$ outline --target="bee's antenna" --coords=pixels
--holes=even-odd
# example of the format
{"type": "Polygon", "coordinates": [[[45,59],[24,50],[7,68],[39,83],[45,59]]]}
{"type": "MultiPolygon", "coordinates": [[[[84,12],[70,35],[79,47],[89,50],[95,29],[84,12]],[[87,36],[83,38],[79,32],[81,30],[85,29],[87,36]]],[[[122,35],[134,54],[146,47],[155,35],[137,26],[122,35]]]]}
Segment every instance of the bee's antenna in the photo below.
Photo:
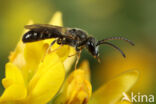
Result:
{"type": "Polygon", "coordinates": [[[120,48],[113,44],[109,42],[103,42],[105,41],[101,42],[101,43],[97,45],[104,44],[106,44],[110,46],[111,46],[116,49],[121,53],[124,58],[126,57],[126,56],[122,50],[120,48]]]}
{"type": "Polygon", "coordinates": [[[109,37],[111,38],[106,38],[100,41],[98,41],[97,45],[102,43],[106,41],[113,40],[123,40],[127,42],[133,46],[136,45],[134,43],[126,38],[122,37],[109,37]]]}

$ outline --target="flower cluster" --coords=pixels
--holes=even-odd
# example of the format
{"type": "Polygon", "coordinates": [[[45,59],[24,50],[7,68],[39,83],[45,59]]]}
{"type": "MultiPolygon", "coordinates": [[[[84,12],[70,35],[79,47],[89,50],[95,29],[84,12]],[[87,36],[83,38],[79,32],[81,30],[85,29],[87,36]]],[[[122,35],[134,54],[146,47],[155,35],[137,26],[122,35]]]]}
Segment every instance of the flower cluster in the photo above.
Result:
{"type": "MultiPolygon", "coordinates": [[[[81,64],[79,68],[75,70],[71,73],[65,78],[66,73],[68,72],[72,65],[76,57],[67,57],[75,53],[74,48],[66,45],[60,48],[54,52],[46,52],[49,46],[53,39],[48,39],[50,40],[45,40],[31,43],[23,44],[21,40],[19,42],[15,50],[11,53],[9,57],[9,61],[6,65],[5,73],[5,77],[6,78],[2,79],[2,83],[5,89],[3,93],[0,98],[0,104],[48,104],[46,103],[55,104],[111,104],[130,103],[128,102],[121,102],[119,101],[122,96],[122,93],[128,91],[136,81],[138,77],[138,72],[134,70],[132,71],[126,72],[108,82],[92,93],[92,86],[90,82],[90,75],[89,64],[86,60],[81,64]]],[[[62,27],[62,15],[60,12],[56,12],[53,17],[49,24],[57,25],[62,27]]],[[[56,43],[51,50],[59,47],[56,43]]],[[[29,23],[30,24],[34,23],[31,20],[29,23]]]]}

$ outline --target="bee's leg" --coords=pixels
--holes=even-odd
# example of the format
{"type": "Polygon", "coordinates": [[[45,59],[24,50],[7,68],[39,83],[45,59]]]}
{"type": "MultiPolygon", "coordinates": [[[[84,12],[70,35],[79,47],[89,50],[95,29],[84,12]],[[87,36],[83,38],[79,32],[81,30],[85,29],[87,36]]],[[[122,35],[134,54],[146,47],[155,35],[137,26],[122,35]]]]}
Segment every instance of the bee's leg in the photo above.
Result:
{"type": "Polygon", "coordinates": [[[78,52],[77,52],[74,54],[67,57],[72,57],[78,54],[78,52]]]}
{"type": "Polygon", "coordinates": [[[46,53],[49,53],[51,51],[51,47],[55,44],[57,40],[56,40],[52,41],[52,42],[48,48],[46,53]]]}
{"type": "MultiPolygon", "coordinates": [[[[58,42],[56,43],[60,46],[51,51],[52,52],[54,52],[61,48],[63,46],[62,41],[62,39],[58,39],[54,42],[58,42]]],[[[53,42],[52,41],[52,43],[53,43],[53,42]]]]}
{"type": "Polygon", "coordinates": [[[77,69],[77,65],[79,61],[81,53],[81,49],[79,52],[76,53],[78,53],[77,56],[76,62],[75,65],[75,71],[77,69]]]}
{"type": "Polygon", "coordinates": [[[83,47],[79,47],[77,46],[75,47],[76,53],[67,57],[71,57],[79,54],[79,51],[83,49],[83,47]]]}
{"type": "Polygon", "coordinates": [[[53,41],[52,42],[44,54],[42,60],[40,61],[43,61],[46,55],[51,51],[51,47],[54,45],[57,40],[57,39],[53,41]]]}

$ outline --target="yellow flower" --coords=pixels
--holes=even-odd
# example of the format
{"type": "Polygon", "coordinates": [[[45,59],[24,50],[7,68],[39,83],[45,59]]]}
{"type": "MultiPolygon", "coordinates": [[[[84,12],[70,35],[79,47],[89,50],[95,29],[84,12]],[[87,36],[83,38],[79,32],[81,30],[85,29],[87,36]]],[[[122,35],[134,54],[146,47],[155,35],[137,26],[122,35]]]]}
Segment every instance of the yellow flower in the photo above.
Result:
{"type": "MultiPolygon", "coordinates": [[[[32,43],[23,44],[21,40],[19,42],[15,50],[9,57],[9,62],[6,64],[5,77],[2,81],[2,83],[5,89],[0,99],[0,104],[46,104],[49,102],[52,104],[128,104],[130,103],[125,101],[121,102],[120,101],[123,92],[127,92],[133,85],[136,81],[138,77],[138,72],[134,70],[126,72],[111,80],[92,93],[92,86],[90,82],[90,72],[89,63],[86,61],[83,62],[78,69],[73,71],[67,78],[63,84],[66,71],[68,72],[74,61],[76,57],[67,57],[75,53],[75,49],[67,45],[62,47],[54,52],[50,52],[46,54],[48,48],[53,39],[48,39],[50,40],[45,40],[32,43]]],[[[61,12],[57,12],[54,16],[50,22],[50,24],[62,26],[61,12]]],[[[55,44],[52,49],[59,47],[59,45],[55,44]]],[[[33,23],[31,20],[29,24],[33,23]]]]}
{"type": "MultiPolygon", "coordinates": [[[[24,44],[23,44],[21,40],[19,42],[14,52],[13,51],[9,57],[9,61],[6,65],[5,77],[2,81],[3,87],[4,85],[5,90],[0,98],[0,103],[5,104],[3,103],[10,104],[18,104],[44,104],[50,101],[58,91],[60,88],[64,80],[65,72],[65,67],[67,71],[68,70],[70,69],[70,66],[66,64],[66,60],[71,61],[70,65],[74,60],[74,57],[70,58],[66,58],[69,57],[67,56],[74,53],[75,51],[74,49],[68,46],[64,46],[56,51],[45,55],[46,51],[48,48],[50,43],[54,39],[48,39],[50,40],[46,40],[32,43],[24,44]]],[[[57,25],[62,25],[62,21],[61,14],[60,12],[56,12],[50,23],[50,24],[57,25]]],[[[58,45],[54,45],[54,47],[58,48],[58,45]]],[[[33,22],[32,21],[28,24],[32,24],[33,22]]]]}
{"type": "Polygon", "coordinates": [[[1,102],[6,103],[12,102],[16,103],[35,104],[43,104],[47,102],[56,94],[60,87],[64,79],[65,72],[64,69],[63,65],[60,59],[55,53],[48,54],[45,58],[44,62],[40,64],[38,69],[37,70],[37,71],[29,82],[28,85],[26,84],[22,73],[20,69],[13,64],[11,63],[7,63],[6,66],[6,79],[5,77],[2,81],[3,85],[5,88],[5,90],[3,94],[0,99],[1,102]],[[54,58],[53,59],[53,60],[50,59],[54,58]]]}
{"type": "Polygon", "coordinates": [[[86,104],[90,98],[92,93],[92,87],[90,81],[89,82],[90,77],[88,65],[88,62],[86,61],[84,62],[83,63],[80,68],[72,72],[68,77],[64,84],[62,91],[59,96],[56,100],[56,101],[53,102],[56,104],[86,104]]]}
{"type": "Polygon", "coordinates": [[[120,101],[123,92],[127,92],[134,84],[137,81],[138,77],[138,73],[136,70],[132,70],[124,73],[111,80],[105,84],[103,85],[92,94],[92,87],[90,81],[90,74],[89,69],[88,62],[84,61],[80,67],[80,68],[76,70],[70,74],[65,82],[65,83],[61,92],[58,96],[54,101],[53,103],[56,104],[95,104],[130,104],[130,102],[126,101],[120,101]]]}

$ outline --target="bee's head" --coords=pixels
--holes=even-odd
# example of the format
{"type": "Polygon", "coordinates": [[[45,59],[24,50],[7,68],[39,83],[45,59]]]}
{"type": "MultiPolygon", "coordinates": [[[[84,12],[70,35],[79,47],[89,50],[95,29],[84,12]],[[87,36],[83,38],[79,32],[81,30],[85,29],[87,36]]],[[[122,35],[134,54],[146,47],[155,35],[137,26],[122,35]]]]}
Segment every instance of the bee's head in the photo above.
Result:
{"type": "Polygon", "coordinates": [[[95,39],[96,38],[90,37],[89,37],[86,43],[86,47],[88,50],[94,57],[95,58],[100,62],[99,55],[99,49],[97,45],[97,43],[95,39]]]}

